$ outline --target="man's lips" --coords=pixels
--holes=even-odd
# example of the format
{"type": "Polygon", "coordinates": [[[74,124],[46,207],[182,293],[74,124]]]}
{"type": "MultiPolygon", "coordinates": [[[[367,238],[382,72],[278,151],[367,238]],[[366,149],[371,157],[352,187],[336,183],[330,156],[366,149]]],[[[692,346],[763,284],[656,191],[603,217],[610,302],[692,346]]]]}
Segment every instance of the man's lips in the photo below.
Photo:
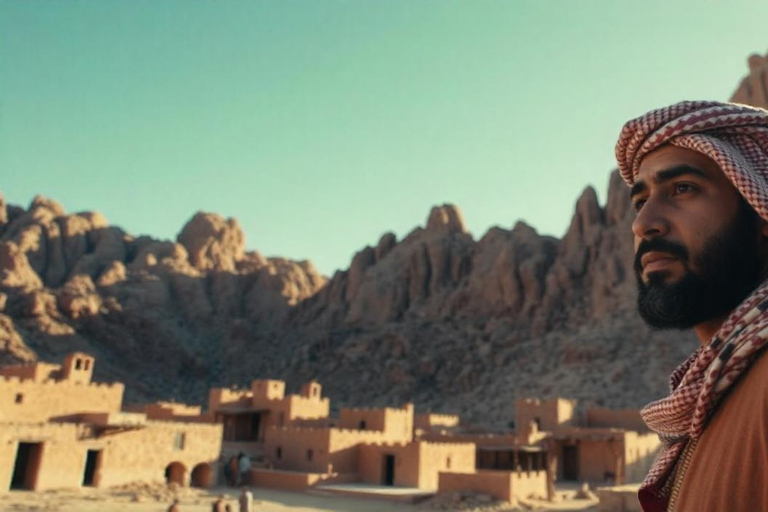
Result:
{"type": "Polygon", "coordinates": [[[641,265],[644,273],[647,273],[664,269],[679,260],[678,258],[667,253],[651,251],[641,256],[641,265]]]}

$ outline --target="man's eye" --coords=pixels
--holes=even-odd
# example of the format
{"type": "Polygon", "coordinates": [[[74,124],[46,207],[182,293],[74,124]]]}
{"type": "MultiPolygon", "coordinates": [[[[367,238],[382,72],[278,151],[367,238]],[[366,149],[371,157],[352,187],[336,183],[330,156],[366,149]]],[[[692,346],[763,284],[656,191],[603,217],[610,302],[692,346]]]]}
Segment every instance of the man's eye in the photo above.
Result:
{"type": "Polygon", "coordinates": [[[639,199],[633,203],[633,207],[636,213],[639,212],[645,203],[647,201],[644,199],[639,199]]]}
{"type": "Polygon", "coordinates": [[[694,190],[694,188],[692,185],[685,183],[680,183],[675,185],[674,190],[676,194],[685,193],[694,190]]]}

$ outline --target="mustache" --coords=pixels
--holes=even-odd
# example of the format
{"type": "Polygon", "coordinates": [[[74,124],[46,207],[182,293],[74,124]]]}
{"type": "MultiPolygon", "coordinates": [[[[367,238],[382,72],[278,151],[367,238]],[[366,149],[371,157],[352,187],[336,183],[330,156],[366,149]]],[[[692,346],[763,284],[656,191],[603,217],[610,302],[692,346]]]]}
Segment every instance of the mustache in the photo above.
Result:
{"type": "Polygon", "coordinates": [[[683,245],[661,238],[656,238],[648,240],[643,240],[639,245],[635,254],[634,265],[634,269],[637,274],[642,273],[642,268],[641,259],[644,254],[654,251],[666,253],[679,258],[683,261],[687,260],[689,255],[687,249],[683,245]]]}

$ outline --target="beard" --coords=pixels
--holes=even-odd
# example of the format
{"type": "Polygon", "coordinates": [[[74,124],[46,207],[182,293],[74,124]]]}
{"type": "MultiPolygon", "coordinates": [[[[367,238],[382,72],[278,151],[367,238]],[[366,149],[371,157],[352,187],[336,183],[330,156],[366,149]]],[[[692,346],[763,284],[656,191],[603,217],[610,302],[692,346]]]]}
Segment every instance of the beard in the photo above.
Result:
{"type": "Polygon", "coordinates": [[[699,254],[690,255],[685,246],[660,238],[645,240],[638,246],[634,265],[638,286],[638,310],[641,317],[650,327],[658,329],[687,329],[704,322],[727,314],[737,307],[761,283],[761,267],[760,248],[757,233],[759,218],[743,199],[738,214],[734,221],[708,240],[699,254]],[[668,283],[663,282],[668,274],[662,271],[649,274],[647,283],[642,280],[641,256],[651,250],[667,253],[678,258],[684,267],[685,274],[678,282],[668,283]]]}

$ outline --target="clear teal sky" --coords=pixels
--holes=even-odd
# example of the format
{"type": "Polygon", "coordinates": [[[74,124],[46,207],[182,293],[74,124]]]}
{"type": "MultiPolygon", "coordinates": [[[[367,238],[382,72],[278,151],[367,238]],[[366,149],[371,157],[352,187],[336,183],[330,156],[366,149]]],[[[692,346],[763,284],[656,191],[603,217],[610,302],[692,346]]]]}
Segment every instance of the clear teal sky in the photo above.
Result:
{"type": "Polygon", "coordinates": [[[510,227],[521,218],[545,234],[563,235],[580,191],[591,183],[603,200],[616,136],[624,120],[651,108],[685,99],[727,99],[745,73],[748,54],[768,50],[768,3],[748,2],[573,0],[492,1],[346,1],[0,0],[0,189],[11,203],[26,205],[36,193],[53,197],[69,211],[96,210],[131,233],[172,239],[198,209],[238,218],[244,230],[248,247],[268,255],[312,260],[324,274],[347,266],[353,253],[391,229],[400,237],[425,221],[431,206],[449,201],[459,205],[476,239],[492,225],[510,227]]]}

